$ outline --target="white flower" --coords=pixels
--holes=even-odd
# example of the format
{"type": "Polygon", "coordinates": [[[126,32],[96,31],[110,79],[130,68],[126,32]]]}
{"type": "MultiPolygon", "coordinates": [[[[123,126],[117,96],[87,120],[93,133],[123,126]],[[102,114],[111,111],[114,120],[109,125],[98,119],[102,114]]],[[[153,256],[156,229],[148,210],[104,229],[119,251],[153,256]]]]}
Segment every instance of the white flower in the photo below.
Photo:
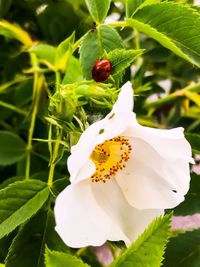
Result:
{"type": "Polygon", "coordinates": [[[103,119],[89,126],[81,136],[79,142],[71,149],[71,155],[68,159],[68,166],[71,184],[60,193],[56,200],[55,207],[56,230],[65,243],[72,247],[81,247],[89,245],[97,246],[101,245],[107,240],[115,241],[123,239],[128,246],[137,238],[154,218],[164,214],[164,209],[175,207],[184,200],[184,195],[188,192],[190,179],[189,162],[193,163],[190,146],[184,137],[183,128],[179,128],[168,130],[160,130],[141,126],[137,121],[135,115],[132,111],[133,107],[133,90],[129,81],[123,87],[111,112],[103,119]]]}

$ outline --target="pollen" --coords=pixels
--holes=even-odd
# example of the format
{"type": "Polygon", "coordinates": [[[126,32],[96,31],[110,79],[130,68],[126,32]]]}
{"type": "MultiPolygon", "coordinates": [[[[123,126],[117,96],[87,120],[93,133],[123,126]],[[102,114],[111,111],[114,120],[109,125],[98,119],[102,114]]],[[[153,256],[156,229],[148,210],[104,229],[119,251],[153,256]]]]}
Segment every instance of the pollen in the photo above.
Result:
{"type": "Polygon", "coordinates": [[[96,172],[91,176],[92,182],[102,182],[104,183],[112,177],[116,175],[119,171],[123,170],[126,166],[127,161],[129,160],[132,149],[128,139],[122,136],[117,136],[117,137],[104,141],[104,143],[97,145],[94,149],[90,156],[91,161],[92,160],[96,167],[96,172]]]}

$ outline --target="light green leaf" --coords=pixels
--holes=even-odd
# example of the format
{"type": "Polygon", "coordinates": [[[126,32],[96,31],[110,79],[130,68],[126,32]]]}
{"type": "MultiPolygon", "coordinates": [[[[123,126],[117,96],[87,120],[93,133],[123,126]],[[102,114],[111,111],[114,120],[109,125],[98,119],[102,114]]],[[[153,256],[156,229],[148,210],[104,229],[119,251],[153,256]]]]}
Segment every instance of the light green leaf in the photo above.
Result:
{"type": "Polygon", "coordinates": [[[161,266],[161,264],[166,245],[169,239],[169,234],[171,219],[171,214],[163,217],[156,218],[149,226],[139,238],[120,256],[109,266],[112,267],[142,267],[146,266],[157,267],[161,266]]]}
{"type": "Polygon", "coordinates": [[[46,186],[46,184],[38,180],[25,180],[16,182],[1,190],[0,191],[0,238],[1,238],[8,234],[12,231],[18,226],[23,223],[36,213],[40,209],[47,199],[49,195],[49,190],[46,186]]]}
{"type": "Polygon", "coordinates": [[[147,5],[150,5],[154,3],[160,2],[160,0],[144,0],[146,1],[142,0],[126,0],[126,17],[132,17],[134,13],[136,13],[138,10],[147,5]]]}
{"type": "Polygon", "coordinates": [[[143,8],[138,10],[134,15],[132,19],[127,20],[128,24],[139,31],[143,32],[153,38],[159,42],[165,47],[169,49],[179,56],[183,58],[193,64],[200,66],[200,45],[199,47],[200,39],[199,29],[200,27],[200,14],[193,9],[185,5],[181,5],[176,3],[170,2],[162,2],[162,3],[144,6],[143,8]]]}
{"type": "Polygon", "coordinates": [[[107,14],[110,7],[111,0],[85,0],[87,6],[90,13],[90,14],[94,20],[94,21],[98,22],[102,22],[105,18],[107,14]]]}
{"type": "Polygon", "coordinates": [[[166,250],[164,265],[163,267],[199,267],[200,259],[200,229],[185,233],[171,239],[166,250]]]}
{"type": "Polygon", "coordinates": [[[67,64],[69,59],[72,54],[72,46],[74,42],[75,38],[75,33],[74,33],[69,37],[64,40],[64,41],[59,44],[56,50],[55,61],[55,66],[56,70],[60,70],[65,71],[66,67],[67,64]]]}
{"type": "Polygon", "coordinates": [[[191,215],[196,213],[200,213],[200,204],[199,206],[200,200],[200,175],[193,173],[191,176],[190,188],[189,191],[186,196],[184,202],[183,202],[177,207],[176,207],[174,211],[177,216],[191,215]]]}
{"type": "Polygon", "coordinates": [[[54,65],[56,49],[55,47],[47,44],[37,43],[39,44],[37,44],[29,49],[28,51],[36,54],[39,59],[44,60],[54,65]]]}
{"type": "Polygon", "coordinates": [[[185,134],[186,138],[191,145],[192,147],[193,152],[199,154],[200,154],[200,136],[199,134],[187,133],[185,134]]]}
{"type": "Polygon", "coordinates": [[[195,106],[193,106],[184,111],[184,117],[193,118],[199,120],[200,116],[200,111],[199,107],[195,106]]]}
{"type": "Polygon", "coordinates": [[[116,30],[108,26],[104,25],[100,25],[97,29],[93,31],[89,31],[85,36],[83,40],[82,44],[80,48],[80,58],[81,64],[83,71],[83,73],[87,79],[91,79],[92,77],[91,73],[92,69],[92,67],[98,59],[100,59],[103,55],[105,49],[106,52],[110,52],[110,51],[118,48],[122,48],[122,42],[121,38],[116,30]]]}
{"type": "Polygon", "coordinates": [[[115,75],[123,71],[138,57],[142,54],[143,50],[131,50],[119,49],[115,49],[107,54],[107,58],[109,59],[112,64],[112,74],[115,75]]]}
{"type": "Polygon", "coordinates": [[[9,249],[7,257],[5,261],[6,263],[6,267],[45,267],[44,260],[44,256],[45,244],[49,246],[49,248],[54,249],[58,249],[66,253],[69,252],[69,248],[65,245],[58,235],[55,230],[55,225],[54,216],[49,206],[48,210],[45,209],[39,212],[24,225],[20,230],[14,239],[9,249]]]}
{"type": "Polygon", "coordinates": [[[17,162],[23,158],[26,154],[26,145],[22,139],[17,135],[14,133],[6,131],[0,131],[0,165],[9,165],[17,162]]]}
{"type": "Polygon", "coordinates": [[[49,250],[46,246],[45,255],[45,259],[46,267],[65,267],[63,266],[70,267],[88,267],[90,266],[84,263],[79,259],[74,256],[61,252],[53,251],[49,250]]]}
{"type": "Polygon", "coordinates": [[[62,82],[63,85],[70,84],[75,83],[73,82],[78,82],[82,80],[83,80],[83,76],[81,67],[80,62],[78,59],[73,56],[71,56],[68,63],[67,70],[62,82]]]}
{"type": "Polygon", "coordinates": [[[200,95],[199,94],[195,92],[191,92],[187,90],[186,90],[184,95],[189,99],[195,103],[199,108],[200,106],[200,95]]]}
{"type": "Polygon", "coordinates": [[[0,23],[0,35],[3,35],[8,38],[13,38],[19,40],[24,46],[28,48],[32,46],[32,41],[28,33],[25,31],[19,26],[15,24],[13,24],[7,21],[3,20],[1,20],[0,23]]]}

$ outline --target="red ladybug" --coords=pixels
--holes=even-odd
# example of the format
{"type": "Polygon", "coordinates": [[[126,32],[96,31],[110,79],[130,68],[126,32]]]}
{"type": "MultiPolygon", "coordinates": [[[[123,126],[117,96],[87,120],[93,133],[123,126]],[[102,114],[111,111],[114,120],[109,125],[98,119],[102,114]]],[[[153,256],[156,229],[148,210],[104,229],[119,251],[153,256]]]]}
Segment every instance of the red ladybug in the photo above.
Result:
{"type": "Polygon", "coordinates": [[[106,59],[102,59],[98,60],[95,64],[92,69],[92,75],[93,79],[97,82],[102,82],[106,80],[110,75],[111,73],[112,65],[110,61],[106,59]]]}

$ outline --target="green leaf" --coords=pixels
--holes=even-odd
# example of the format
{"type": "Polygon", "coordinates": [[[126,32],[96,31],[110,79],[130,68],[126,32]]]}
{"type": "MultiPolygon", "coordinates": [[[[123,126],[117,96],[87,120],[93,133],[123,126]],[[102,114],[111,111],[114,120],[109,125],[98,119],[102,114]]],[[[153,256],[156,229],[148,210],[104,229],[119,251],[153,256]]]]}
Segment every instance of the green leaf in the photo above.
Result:
{"type": "Polygon", "coordinates": [[[131,17],[136,10],[144,1],[145,0],[126,0],[126,17],[131,17]]]}
{"type": "Polygon", "coordinates": [[[19,26],[15,24],[9,23],[8,21],[2,20],[0,22],[0,35],[3,35],[8,38],[12,38],[16,39],[21,42],[24,46],[28,48],[32,46],[32,41],[28,33],[25,31],[19,26]]]}
{"type": "Polygon", "coordinates": [[[9,248],[16,234],[16,233],[14,230],[12,233],[7,236],[3,237],[5,238],[0,239],[0,262],[5,262],[5,259],[8,253],[9,248]]]}
{"type": "Polygon", "coordinates": [[[0,0],[0,18],[4,17],[7,13],[10,8],[11,4],[12,4],[12,0],[0,0]]]}
{"type": "Polygon", "coordinates": [[[0,93],[1,93],[9,89],[9,87],[10,87],[19,83],[20,84],[23,82],[27,81],[28,79],[29,81],[29,78],[25,76],[18,75],[11,81],[7,82],[0,85],[0,93]]]}
{"type": "Polygon", "coordinates": [[[40,209],[47,199],[49,195],[49,190],[46,186],[46,184],[38,180],[25,180],[16,182],[1,190],[0,191],[0,238],[1,238],[8,234],[12,231],[18,226],[23,223],[36,213],[40,209]]]}
{"type": "Polygon", "coordinates": [[[0,131],[0,165],[8,165],[13,164],[25,157],[26,153],[26,145],[22,139],[17,135],[14,133],[7,131],[0,131]]]}
{"type": "Polygon", "coordinates": [[[90,13],[90,14],[94,20],[94,21],[98,22],[102,22],[105,18],[107,14],[110,7],[111,0],[85,0],[87,6],[90,13]]]}
{"type": "Polygon", "coordinates": [[[200,229],[191,232],[187,232],[171,239],[166,250],[164,265],[164,267],[199,267],[200,259],[200,229]]]}
{"type": "Polygon", "coordinates": [[[6,187],[10,184],[15,182],[18,181],[24,180],[26,178],[23,176],[13,176],[15,177],[8,178],[4,180],[4,181],[0,183],[0,190],[6,187]]]}
{"type": "Polygon", "coordinates": [[[68,62],[67,70],[62,82],[63,85],[70,84],[75,83],[73,82],[78,82],[82,80],[83,80],[83,76],[81,67],[80,62],[78,59],[73,56],[72,55],[69,59],[69,64],[68,62]]]}
{"type": "Polygon", "coordinates": [[[185,136],[188,141],[192,147],[192,151],[197,154],[200,154],[200,136],[199,134],[187,133],[186,132],[185,136]]]}
{"type": "Polygon", "coordinates": [[[109,52],[112,50],[119,48],[122,48],[122,42],[121,38],[116,30],[108,26],[104,25],[100,25],[100,26],[96,28],[96,30],[89,31],[85,36],[81,45],[80,50],[80,60],[83,71],[83,73],[87,79],[91,79],[92,77],[91,73],[92,67],[98,59],[99,59],[103,56],[104,52],[104,51],[109,52]]]}
{"type": "Polygon", "coordinates": [[[119,49],[115,49],[107,54],[107,58],[109,59],[112,64],[112,74],[115,75],[123,71],[128,67],[129,67],[132,62],[138,57],[142,54],[143,50],[131,50],[119,49]]]}
{"type": "Polygon", "coordinates": [[[55,47],[47,44],[37,43],[39,44],[37,44],[29,49],[28,51],[36,54],[39,59],[46,61],[52,64],[53,65],[54,65],[56,49],[55,47]]]}
{"type": "Polygon", "coordinates": [[[140,9],[146,5],[150,5],[154,3],[160,2],[160,0],[144,0],[146,1],[142,0],[126,0],[126,17],[132,17],[134,14],[135,13],[140,9]]]}
{"type": "Polygon", "coordinates": [[[63,266],[70,267],[87,267],[90,266],[84,263],[79,259],[74,256],[61,252],[53,251],[49,250],[46,246],[45,255],[45,259],[46,267],[65,267],[63,266]]]}
{"type": "Polygon", "coordinates": [[[142,267],[146,266],[157,267],[161,266],[161,264],[166,245],[169,239],[169,235],[171,219],[171,214],[163,217],[156,218],[149,226],[139,238],[120,256],[111,264],[111,267],[142,267]]]}
{"type": "Polygon", "coordinates": [[[139,31],[143,32],[153,38],[159,42],[165,47],[169,49],[179,56],[183,58],[193,64],[200,66],[200,45],[199,47],[200,39],[199,31],[200,25],[200,14],[193,9],[185,5],[181,5],[176,3],[170,2],[162,2],[162,3],[144,6],[143,8],[138,10],[134,15],[132,19],[127,20],[128,24],[139,31]]]}
{"type": "Polygon", "coordinates": [[[66,64],[67,64],[69,59],[72,54],[72,46],[74,42],[75,38],[75,33],[74,33],[69,37],[67,38],[59,44],[56,50],[55,61],[55,66],[56,70],[60,70],[64,71],[66,68],[66,64]]]}
{"type": "Polygon", "coordinates": [[[200,95],[197,93],[188,91],[187,89],[184,94],[187,98],[194,102],[199,108],[200,106],[200,95]]]}
{"type": "Polygon", "coordinates": [[[19,267],[44,267],[44,256],[45,244],[47,244],[49,248],[54,249],[58,249],[64,252],[69,252],[69,249],[63,242],[57,234],[55,230],[55,223],[54,216],[49,207],[48,210],[43,210],[38,213],[25,224],[20,230],[13,241],[9,249],[9,252],[5,261],[6,263],[6,267],[14,267],[12,266],[19,267]]]}
{"type": "Polygon", "coordinates": [[[184,202],[182,202],[179,206],[175,208],[174,213],[175,211],[175,215],[183,215],[181,216],[187,215],[191,215],[196,213],[200,213],[200,204],[199,206],[200,200],[200,175],[198,175],[194,173],[192,173],[191,178],[190,187],[189,191],[186,196],[184,202]]]}

